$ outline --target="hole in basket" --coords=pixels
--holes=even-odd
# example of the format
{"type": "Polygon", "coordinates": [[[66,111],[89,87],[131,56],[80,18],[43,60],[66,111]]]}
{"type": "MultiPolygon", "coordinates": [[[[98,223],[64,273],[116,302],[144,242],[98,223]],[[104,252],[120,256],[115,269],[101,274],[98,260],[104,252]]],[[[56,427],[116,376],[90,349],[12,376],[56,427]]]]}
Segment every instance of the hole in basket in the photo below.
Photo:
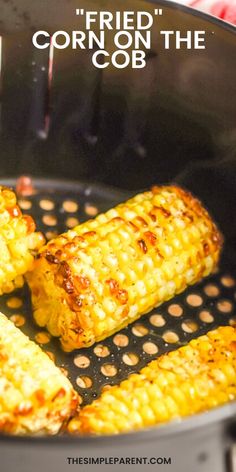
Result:
{"type": "Polygon", "coordinates": [[[235,284],[235,280],[230,276],[226,275],[222,277],[221,280],[222,285],[224,285],[226,287],[230,288],[234,286],[235,284]]]}
{"type": "Polygon", "coordinates": [[[143,344],[143,348],[144,352],[150,355],[154,355],[155,354],[158,352],[158,348],[154,343],[150,342],[147,342],[143,344]]]}
{"type": "Polygon", "coordinates": [[[110,353],[110,351],[108,347],[104,345],[100,344],[96,346],[95,345],[94,352],[98,357],[107,357],[110,353]]]}
{"type": "Polygon", "coordinates": [[[197,331],[198,329],[198,324],[194,321],[190,319],[188,319],[183,322],[181,326],[184,332],[185,331],[187,333],[192,333],[197,331]]]}
{"type": "Polygon", "coordinates": [[[89,216],[96,216],[98,213],[98,208],[94,205],[88,203],[86,204],[85,205],[85,213],[89,216]]]}
{"type": "Polygon", "coordinates": [[[169,344],[175,343],[179,341],[179,339],[178,335],[174,332],[170,331],[166,331],[163,335],[163,338],[166,343],[171,343],[169,344]]]}
{"type": "Polygon", "coordinates": [[[187,296],[186,300],[188,304],[194,307],[200,307],[198,306],[202,305],[203,301],[202,297],[199,295],[195,294],[191,294],[187,296]]]}
{"type": "Polygon", "coordinates": [[[58,232],[56,231],[48,231],[45,233],[47,240],[50,240],[54,238],[58,235],[58,232]]]}
{"type": "Polygon", "coordinates": [[[66,220],[66,224],[68,228],[72,228],[78,225],[79,224],[79,220],[77,218],[73,217],[68,217],[66,220]]]}
{"type": "Polygon", "coordinates": [[[204,291],[205,292],[207,296],[211,297],[215,297],[219,295],[220,291],[218,287],[217,286],[212,284],[209,284],[205,286],[204,291]]]}
{"type": "Polygon", "coordinates": [[[126,365],[133,366],[137,364],[139,360],[138,356],[135,354],[131,352],[132,353],[125,353],[122,357],[123,361],[126,365]]]}
{"type": "Polygon", "coordinates": [[[55,215],[50,215],[51,214],[47,215],[44,215],[42,218],[43,223],[48,226],[55,226],[57,223],[57,219],[55,215]]]}
{"type": "Polygon", "coordinates": [[[116,346],[120,347],[124,347],[128,345],[129,344],[129,340],[127,336],[122,334],[118,334],[114,336],[113,341],[116,346]]]}
{"type": "Polygon", "coordinates": [[[26,321],[25,317],[19,314],[15,314],[11,316],[10,319],[15,325],[16,327],[20,327],[24,325],[26,321]]]}
{"type": "Polygon", "coordinates": [[[199,314],[199,318],[202,319],[200,320],[206,323],[212,323],[214,321],[214,317],[213,316],[210,312],[206,310],[202,310],[199,314]]]}
{"type": "Polygon", "coordinates": [[[45,331],[40,331],[42,332],[38,332],[35,336],[35,339],[37,343],[42,344],[46,344],[50,342],[51,337],[49,333],[45,331]]]}
{"type": "Polygon", "coordinates": [[[104,376],[108,377],[112,377],[116,375],[117,373],[117,369],[115,365],[111,364],[105,364],[101,367],[101,371],[104,376]]]}
{"type": "Polygon", "coordinates": [[[180,317],[183,313],[183,310],[181,306],[177,304],[171,304],[168,308],[168,313],[172,316],[176,317],[180,317]]]}
{"type": "Polygon", "coordinates": [[[76,202],[69,200],[63,202],[63,208],[66,212],[70,213],[74,213],[78,210],[79,206],[76,202]]]}
{"type": "Polygon", "coordinates": [[[22,300],[18,297],[10,297],[6,302],[7,306],[12,309],[16,309],[20,308],[23,304],[22,300]]]}
{"type": "Polygon", "coordinates": [[[86,388],[90,388],[92,385],[92,381],[90,377],[86,376],[79,376],[76,378],[76,382],[79,387],[84,389],[86,388]]]}
{"type": "Polygon", "coordinates": [[[137,324],[132,327],[132,332],[135,336],[139,337],[143,337],[144,336],[148,333],[148,329],[144,326],[140,324],[137,324]]]}
{"type": "Polygon", "coordinates": [[[220,312],[224,313],[228,313],[232,311],[233,307],[233,306],[231,302],[227,300],[220,300],[217,304],[217,308],[220,312]]]}
{"type": "Polygon", "coordinates": [[[81,355],[79,355],[74,358],[74,363],[77,367],[82,368],[87,368],[90,364],[90,360],[87,356],[81,355]]]}
{"type": "Polygon", "coordinates": [[[151,315],[149,319],[151,324],[156,327],[161,327],[165,325],[166,323],[166,322],[163,316],[158,314],[154,314],[152,315],[151,315]]]}
{"type": "Polygon", "coordinates": [[[22,210],[27,210],[31,209],[32,205],[32,202],[29,200],[25,200],[21,199],[23,200],[18,200],[18,204],[22,210]]]}
{"type": "Polygon", "coordinates": [[[55,205],[54,202],[48,199],[41,199],[39,203],[40,208],[46,211],[50,211],[50,210],[54,209],[55,205]]]}
{"type": "Polygon", "coordinates": [[[49,351],[45,351],[49,358],[54,362],[55,362],[55,356],[53,352],[49,351]]]}
{"type": "Polygon", "coordinates": [[[231,318],[229,322],[230,326],[236,327],[236,317],[232,317],[234,318],[231,318]]]}

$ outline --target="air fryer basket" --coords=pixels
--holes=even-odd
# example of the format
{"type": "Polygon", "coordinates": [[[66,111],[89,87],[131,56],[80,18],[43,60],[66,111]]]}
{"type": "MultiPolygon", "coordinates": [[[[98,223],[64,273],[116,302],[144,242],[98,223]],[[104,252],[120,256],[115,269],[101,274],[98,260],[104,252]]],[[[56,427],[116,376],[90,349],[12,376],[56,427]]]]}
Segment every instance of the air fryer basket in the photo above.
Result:
{"type": "MultiPolygon", "coordinates": [[[[7,2],[1,0],[1,139],[0,159],[2,182],[15,187],[16,179],[6,177],[27,174],[33,175],[34,194],[20,199],[22,211],[31,213],[48,238],[114,205],[140,190],[153,184],[175,181],[188,188],[202,199],[218,222],[225,237],[225,247],[219,271],[212,276],[142,318],[117,334],[90,348],[64,355],[58,342],[33,324],[28,288],[0,298],[0,309],[55,359],[69,377],[80,395],[82,405],[91,402],[104,386],[118,383],[131,372],[138,370],[150,360],[217,326],[236,322],[236,225],[234,217],[236,198],[236,65],[235,58],[236,36],[235,29],[214,19],[168,2],[116,1],[116,10],[151,10],[157,6],[163,7],[164,14],[160,21],[161,29],[206,30],[207,47],[204,52],[191,50],[163,51],[155,34],[146,69],[119,71],[109,68],[99,72],[91,66],[91,53],[82,51],[35,50],[31,43],[32,30],[43,29],[50,31],[78,29],[78,20],[75,15],[76,1],[42,2],[24,0],[20,5],[14,0],[7,2]]],[[[200,470],[221,472],[229,470],[234,432],[236,405],[232,403],[216,410],[176,423],[126,436],[102,438],[17,438],[1,437],[0,442],[1,470],[25,472],[46,470],[62,472],[68,468],[67,457],[171,457],[171,465],[158,465],[158,470],[171,470],[178,472],[184,468],[192,472],[200,470]]],[[[87,9],[98,9],[97,2],[91,1],[78,5],[87,9]]],[[[83,470],[103,470],[104,465],[78,466],[83,470]]],[[[101,10],[113,10],[112,2],[101,2],[101,10]]],[[[117,470],[123,466],[106,465],[107,470],[117,470]]],[[[148,465],[149,470],[156,470],[157,465],[148,465]]],[[[134,470],[138,465],[130,465],[128,470],[134,470]]]]}
{"type": "MultiPolygon", "coordinates": [[[[7,314],[21,329],[44,348],[69,377],[80,396],[81,405],[84,405],[94,400],[105,386],[119,383],[132,372],[138,371],[151,360],[164,353],[177,348],[202,334],[221,325],[230,324],[236,324],[235,308],[236,304],[236,281],[231,275],[236,273],[236,268],[226,249],[221,261],[221,267],[213,276],[206,278],[199,284],[189,288],[183,293],[144,316],[124,329],[89,348],[75,350],[69,354],[62,351],[58,339],[53,338],[44,330],[35,325],[33,321],[29,291],[27,287],[1,297],[0,302],[0,311],[7,314]]],[[[99,185],[82,185],[71,182],[38,180],[34,179],[34,194],[26,198],[20,198],[19,203],[23,211],[34,215],[37,225],[49,239],[97,213],[104,211],[128,197],[126,193],[99,185]]],[[[6,181],[10,186],[14,186],[14,181],[6,181]]]]}

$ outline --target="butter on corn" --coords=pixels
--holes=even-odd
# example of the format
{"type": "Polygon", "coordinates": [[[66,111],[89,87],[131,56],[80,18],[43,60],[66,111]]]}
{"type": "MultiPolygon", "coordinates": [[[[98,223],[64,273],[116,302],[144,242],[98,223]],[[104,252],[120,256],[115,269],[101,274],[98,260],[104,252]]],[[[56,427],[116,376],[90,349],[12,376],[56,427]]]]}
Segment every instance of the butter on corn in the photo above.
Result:
{"type": "Polygon", "coordinates": [[[44,243],[44,239],[41,233],[35,233],[35,224],[32,218],[28,215],[22,215],[21,211],[17,204],[15,193],[10,189],[0,186],[0,274],[0,295],[4,293],[8,293],[17,288],[21,287],[24,283],[23,276],[26,272],[32,268],[34,257],[33,252],[41,247],[44,243]]]}
{"type": "Polygon", "coordinates": [[[67,351],[91,345],[121,329],[158,305],[184,290],[189,284],[193,284],[211,273],[218,261],[222,242],[221,236],[206,210],[202,206],[200,202],[189,193],[175,186],[155,187],[150,191],[143,193],[97,217],[76,227],[51,241],[41,249],[33,271],[27,277],[31,289],[35,321],[41,326],[46,326],[52,335],[60,337],[63,347],[67,351]]]}
{"type": "Polygon", "coordinates": [[[174,420],[205,411],[236,399],[236,329],[232,327],[221,327],[197,339],[192,340],[189,344],[174,351],[164,355],[150,363],[137,374],[133,374],[118,386],[114,386],[103,392],[99,399],[81,409],[80,414],[69,422],[68,431],[73,434],[91,434],[96,435],[115,434],[134,431],[174,420]]]}
{"type": "Polygon", "coordinates": [[[69,381],[61,371],[54,364],[49,358],[47,354],[42,351],[38,345],[28,339],[7,317],[0,313],[0,431],[5,433],[14,434],[56,434],[60,429],[65,420],[68,420],[74,411],[77,404],[77,396],[72,386],[69,381]]]}

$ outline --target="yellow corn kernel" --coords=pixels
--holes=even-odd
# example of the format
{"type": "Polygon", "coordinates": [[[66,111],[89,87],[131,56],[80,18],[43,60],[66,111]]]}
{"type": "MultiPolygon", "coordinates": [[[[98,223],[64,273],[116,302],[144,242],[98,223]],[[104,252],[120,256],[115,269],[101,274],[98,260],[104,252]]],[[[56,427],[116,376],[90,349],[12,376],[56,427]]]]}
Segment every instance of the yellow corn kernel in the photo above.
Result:
{"type": "Polygon", "coordinates": [[[217,228],[199,201],[183,190],[174,186],[168,187],[155,187],[151,191],[141,194],[92,220],[84,223],[51,241],[41,250],[33,271],[27,277],[31,289],[35,320],[41,326],[46,326],[51,334],[58,333],[65,351],[92,345],[119,330],[145,313],[184,290],[190,284],[196,283],[203,275],[209,275],[218,262],[222,240],[217,228]],[[93,323],[88,323],[89,318],[93,323]]]}
{"type": "Polygon", "coordinates": [[[77,395],[69,381],[60,370],[40,348],[38,345],[31,341],[10,321],[4,315],[0,313],[0,431],[11,434],[34,434],[39,433],[56,434],[59,430],[64,422],[69,419],[76,407],[77,403],[77,395]]]}
{"type": "Polygon", "coordinates": [[[208,334],[191,341],[186,347],[182,347],[177,350],[164,355],[150,363],[142,369],[140,375],[132,374],[118,386],[114,386],[102,393],[100,398],[96,400],[90,405],[84,406],[78,416],[71,420],[68,427],[68,431],[73,434],[91,434],[95,435],[127,432],[170,421],[179,418],[205,411],[236,399],[236,328],[230,327],[221,327],[208,334]],[[115,412],[112,425],[104,413],[107,408],[115,412]],[[180,362],[182,371],[178,371],[180,362]],[[109,396],[109,407],[106,401],[109,396]],[[141,416],[137,421],[137,414],[141,416]]]}
{"type": "Polygon", "coordinates": [[[22,277],[28,270],[32,269],[34,258],[33,251],[38,249],[44,244],[44,239],[41,234],[35,232],[35,226],[31,217],[27,216],[23,216],[16,202],[16,197],[13,191],[0,185],[0,253],[1,257],[0,290],[0,294],[7,293],[23,285],[23,281],[22,277]]]}

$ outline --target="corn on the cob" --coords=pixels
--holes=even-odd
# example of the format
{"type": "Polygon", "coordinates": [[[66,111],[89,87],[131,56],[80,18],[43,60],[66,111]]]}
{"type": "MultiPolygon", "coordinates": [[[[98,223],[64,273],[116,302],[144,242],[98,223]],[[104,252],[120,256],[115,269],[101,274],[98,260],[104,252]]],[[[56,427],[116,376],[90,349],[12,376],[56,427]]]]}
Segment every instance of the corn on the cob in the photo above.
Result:
{"type": "Polygon", "coordinates": [[[222,327],[194,340],[187,345],[162,356],[158,359],[151,362],[137,374],[133,374],[118,386],[114,386],[102,393],[101,397],[81,410],[79,416],[71,420],[68,427],[69,432],[75,434],[114,434],[132,431],[177,419],[201,412],[223,404],[236,398],[236,329],[232,327],[222,327]]]}
{"type": "Polygon", "coordinates": [[[38,345],[31,341],[2,314],[0,314],[0,431],[12,434],[30,434],[43,433],[54,434],[58,432],[63,422],[71,416],[75,409],[77,401],[77,396],[69,381],[64,375],[41,349],[38,345]]]}
{"type": "Polygon", "coordinates": [[[185,289],[188,284],[193,284],[210,273],[217,264],[221,245],[221,236],[208,214],[197,199],[187,192],[175,186],[169,187],[155,187],[151,191],[143,193],[88,222],[82,224],[51,241],[41,250],[33,272],[28,274],[28,280],[32,293],[35,320],[41,326],[46,326],[53,336],[60,336],[63,347],[67,351],[90,345],[122,328],[153,308],[185,289]]]}
{"type": "Polygon", "coordinates": [[[9,293],[15,288],[23,286],[23,276],[27,271],[31,269],[34,259],[32,251],[37,249],[43,245],[44,239],[41,233],[35,233],[35,225],[33,219],[27,215],[22,215],[20,210],[17,205],[15,193],[6,187],[0,186],[0,259],[1,263],[0,270],[0,295],[4,293],[9,293]]]}

